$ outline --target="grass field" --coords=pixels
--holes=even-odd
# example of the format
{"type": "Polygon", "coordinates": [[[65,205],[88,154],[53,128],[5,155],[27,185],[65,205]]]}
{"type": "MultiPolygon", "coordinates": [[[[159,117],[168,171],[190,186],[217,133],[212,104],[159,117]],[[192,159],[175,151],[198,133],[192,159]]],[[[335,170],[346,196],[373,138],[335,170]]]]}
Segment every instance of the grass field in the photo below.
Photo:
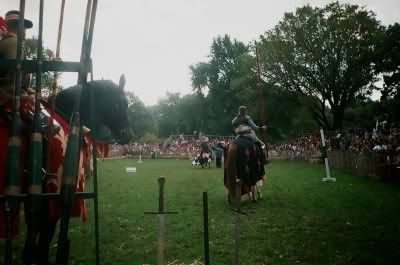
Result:
{"type": "MultiPolygon", "coordinates": [[[[333,175],[337,178],[337,183],[322,183],[321,179],[324,175],[323,166],[297,162],[273,161],[267,169],[268,179],[262,189],[264,197],[259,203],[245,202],[242,209],[250,214],[242,217],[242,235],[241,264],[400,264],[400,187],[389,184],[380,183],[334,171],[333,175]]],[[[166,239],[166,259],[169,264],[203,264],[202,191],[209,191],[210,241],[210,252],[211,264],[232,264],[233,232],[233,213],[227,209],[225,198],[221,168],[204,169],[192,167],[189,161],[163,160],[145,160],[142,165],[130,160],[99,162],[101,264],[155,264],[156,216],[144,215],[145,211],[157,210],[158,185],[156,180],[160,176],[165,176],[166,210],[179,211],[178,215],[167,216],[166,239]],[[125,166],[137,166],[137,173],[129,175],[125,173],[125,166]]],[[[94,264],[92,201],[89,203],[91,216],[88,224],[82,224],[77,220],[72,221],[70,234],[72,241],[70,264],[94,264]]]]}

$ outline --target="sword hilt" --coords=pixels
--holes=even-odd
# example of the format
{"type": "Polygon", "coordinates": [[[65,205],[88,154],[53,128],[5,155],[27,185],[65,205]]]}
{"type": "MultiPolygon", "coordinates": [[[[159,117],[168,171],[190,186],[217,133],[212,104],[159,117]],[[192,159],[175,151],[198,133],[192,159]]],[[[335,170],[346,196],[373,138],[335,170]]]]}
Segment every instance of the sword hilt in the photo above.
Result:
{"type": "Polygon", "coordinates": [[[173,211],[165,211],[164,208],[164,190],[165,178],[162,176],[158,178],[159,186],[159,204],[158,211],[144,212],[146,214],[159,214],[163,215],[168,214],[176,214],[179,212],[173,211]]]}
{"type": "Polygon", "coordinates": [[[158,178],[159,186],[159,207],[158,211],[161,213],[165,212],[164,211],[164,190],[165,178],[161,176],[161,177],[158,178]]]}
{"type": "Polygon", "coordinates": [[[241,191],[242,181],[241,179],[237,179],[235,184],[236,192],[236,211],[238,212],[242,212],[240,211],[241,197],[241,191]]]}

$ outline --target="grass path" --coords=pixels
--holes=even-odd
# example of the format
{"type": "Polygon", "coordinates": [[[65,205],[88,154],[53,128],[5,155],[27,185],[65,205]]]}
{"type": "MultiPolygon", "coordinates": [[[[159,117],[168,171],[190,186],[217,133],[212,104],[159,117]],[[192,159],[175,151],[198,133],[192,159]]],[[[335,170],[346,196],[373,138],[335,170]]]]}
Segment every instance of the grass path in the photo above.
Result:
{"type": "MultiPolygon", "coordinates": [[[[245,203],[242,209],[250,214],[242,218],[242,264],[254,265],[268,264],[400,264],[400,187],[376,182],[334,171],[333,175],[337,178],[337,183],[322,183],[321,179],[324,175],[324,167],[300,162],[273,161],[267,169],[268,179],[263,188],[264,199],[257,203],[245,203]]],[[[188,161],[162,160],[147,160],[142,164],[138,164],[132,160],[99,162],[101,264],[155,264],[156,217],[142,214],[157,209],[158,177],[165,176],[166,210],[179,211],[178,215],[167,216],[166,249],[166,260],[172,264],[201,264],[203,252],[202,229],[202,191],[209,191],[210,239],[211,243],[210,252],[211,264],[231,264],[231,256],[233,237],[233,213],[227,210],[223,186],[222,170],[214,168],[210,169],[193,168],[188,161]],[[125,166],[137,166],[137,173],[129,175],[125,173],[125,166]]],[[[93,216],[87,225],[82,225],[76,219],[72,223],[71,239],[72,239],[71,264],[94,264],[93,237],[93,216]]]]}

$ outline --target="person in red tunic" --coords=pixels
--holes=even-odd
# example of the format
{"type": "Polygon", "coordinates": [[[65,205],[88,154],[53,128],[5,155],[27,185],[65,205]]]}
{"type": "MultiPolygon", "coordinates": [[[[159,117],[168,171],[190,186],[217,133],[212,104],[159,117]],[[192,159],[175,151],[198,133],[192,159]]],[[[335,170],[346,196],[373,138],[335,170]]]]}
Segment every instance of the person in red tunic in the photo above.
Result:
{"type": "MultiPolygon", "coordinates": [[[[4,21],[6,25],[6,32],[4,36],[0,41],[0,58],[5,59],[16,59],[17,53],[17,37],[19,16],[20,12],[16,10],[7,11],[4,21]]],[[[0,104],[5,112],[11,112],[13,105],[13,98],[15,86],[15,69],[11,69],[8,71],[0,72],[0,104]]],[[[20,106],[20,112],[23,118],[32,122],[34,109],[34,98],[33,91],[29,89],[30,77],[30,73],[23,73],[22,82],[22,92],[20,106]]],[[[42,127],[43,134],[47,131],[48,117],[41,112],[40,116],[42,127]]],[[[23,39],[25,39],[25,30],[33,27],[33,23],[29,20],[25,19],[24,24],[23,39]]],[[[55,133],[59,132],[60,127],[55,123],[53,131],[55,133]]],[[[25,57],[24,50],[23,52],[23,57],[25,57]]]]}
{"type": "Polygon", "coordinates": [[[0,17],[0,39],[1,39],[6,35],[7,31],[6,24],[4,19],[1,15],[0,17]]]}

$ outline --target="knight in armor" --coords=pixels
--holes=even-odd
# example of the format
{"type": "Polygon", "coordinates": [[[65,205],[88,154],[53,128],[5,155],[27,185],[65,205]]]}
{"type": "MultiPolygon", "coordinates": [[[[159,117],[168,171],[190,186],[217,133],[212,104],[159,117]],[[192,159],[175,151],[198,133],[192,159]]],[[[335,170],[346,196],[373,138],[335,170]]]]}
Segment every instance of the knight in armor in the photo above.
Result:
{"type": "Polygon", "coordinates": [[[250,116],[247,115],[247,108],[244,106],[240,106],[238,115],[232,120],[232,124],[234,128],[235,132],[238,136],[237,137],[243,136],[249,139],[254,143],[258,145],[262,148],[264,149],[265,148],[265,144],[256,136],[255,131],[266,131],[267,127],[265,126],[260,127],[256,125],[253,121],[250,116]]]}
{"type": "MultiPolygon", "coordinates": [[[[0,59],[16,59],[17,53],[17,37],[19,16],[20,12],[16,10],[12,10],[6,13],[4,21],[5,21],[7,31],[2,39],[0,39],[0,59]]],[[[12,108],[15,85],[15,69],[11,69],[5,72],[0,72],[0,105],[5,112],[11,112],[12,108]]],[[[30,77],[30,73],[23,73],[22,80],[22,94],[20,110],[21,115],[26,119],[33,121],[34,101],[32,94],[29,90],[30,77]]],[[[47,131],[48,116],[41,112],[40,117],[42,125],[42,131],[43,133],[47,131]]],[[[24,23],[23,40],[25,37],[25,30],[33,27],[33,23],[25,18],[24,23]]],[[[60,129],[59,125],[54,124],[53,133],[57,133],[60,129]]],[[[25,57],[24,50],[23,52],[23,57],[25,57]]]]}
{"type": "Polygon", "coordinates": [[[205,136],[201,135],[199,139],[201,148],[203,151],[208,152],[209,148],[208,138],[205,136]]]}

